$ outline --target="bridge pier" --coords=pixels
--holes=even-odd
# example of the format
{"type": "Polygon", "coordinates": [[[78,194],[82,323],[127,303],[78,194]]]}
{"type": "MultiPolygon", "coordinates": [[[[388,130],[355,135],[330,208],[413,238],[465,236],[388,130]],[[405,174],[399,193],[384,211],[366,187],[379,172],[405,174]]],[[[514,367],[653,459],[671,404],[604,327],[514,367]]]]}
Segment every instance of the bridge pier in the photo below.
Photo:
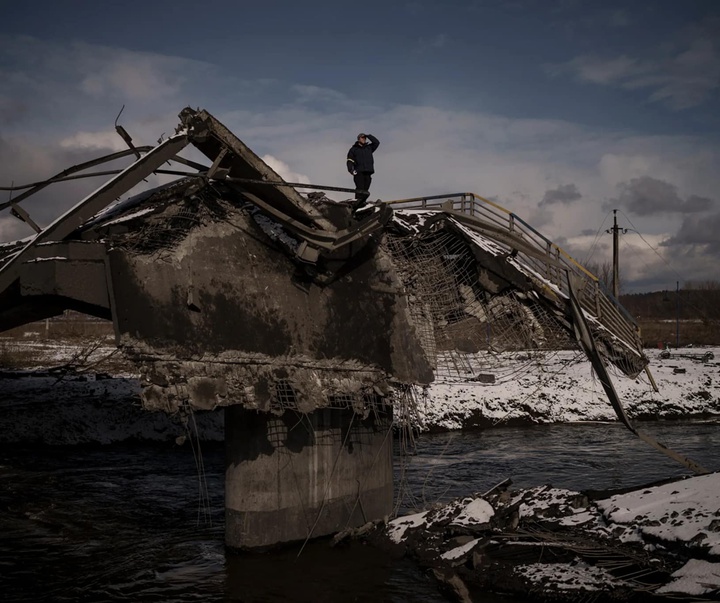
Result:
{"type": "Polygon", "coordinates": [[[251,410],[236,405],[225,408],[226,475],[225,486],[226,546],[238,549],[257,549],[334,533],[349,527],[356,527],[391,514],[393,502],[392,438],[391,430],[392,411],[390,406],[380,408],[364,417],[350,408],[322,408],[306,414],[288,410],[280,416],[251,410]]]}

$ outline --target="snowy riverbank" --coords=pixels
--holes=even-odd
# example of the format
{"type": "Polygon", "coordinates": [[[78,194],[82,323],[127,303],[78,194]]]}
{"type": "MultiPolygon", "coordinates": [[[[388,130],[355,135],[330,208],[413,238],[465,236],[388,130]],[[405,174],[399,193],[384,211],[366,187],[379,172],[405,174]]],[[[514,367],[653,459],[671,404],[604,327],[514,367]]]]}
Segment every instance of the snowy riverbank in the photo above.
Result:
{"type": "MultiPolygon", "coordinates": [[[[427,400],[420,404],[419,420],[423,430],[447,430],[518,423],[564,423],[582,421],[613,421],[617,418],[588,361],[576,352],[562,351],[520,357],[516,354],[497,359],[496,382],[488,384],[469,380],[462,383],[435,383],[428,388],[427,400]]],[[[659,389],[656,393],[644,372],[635,380],[619,375],[614,376],[615,388],[630,418],[645,420],[720,416],[720,351],[716,348],[683,348],[664,354],[659,350],[649,350],[650,371],[659,389]]]]}
{"type": "MultiPolygon", "coordinates": [[[[87,367],[79,371],[47,370],[77,360],[79,349],[70,345],[47,345],[17,344],[19,352],[30,350],[40,358],[38,370],[0,372],[0,442],[36,441],[54,444],[105,443],[130,440],[171,441],[188,433],[182,417],[144,411],[140,406],[138,378],[109,345],[96,347],[86,360],[87,367]]],[[[420,398],[416,421],[420,431],[440,431],[514,424],[596,421],[615,421],[616,417],[588,362],[576,352],[533,352],[528,354],[496,355],[492,383],[466,381],[450,383],[439,380],[427,389],[427,396],[420,398]]],[[[649,350],[651,372],[660,391],[654,392],[644,372],[635,380],[616,375],[615,386],[630,417],[641,420],[720,417],[720,348],[684,348],[670,353],[670,358],[661,358],[661,350],[649,350]],[[714,357],[704,362],[699,359],[709,353],[714,357]]],[[[199,437],[204,440],[223,441],[223,412],[197,412],[194,417],[199,437]]]]}
{"type": "MultiPolygon", "coordinates": [[[[612,600],[657,600],[661,596],[717,600],[720,593],[720,474],[712,474],[623,493],[574,492],[545,486],[513,492],[499,488],[489,493],[471,496],[407,517],[397,518],[370,536],[373,541],[412,557],[434,574],[461,601],[470,588],[509,592],[541,601],[612,600]]],[[[128,440],[182,442],[192,431],[203,440],[223,440],[223,412],[214,410],[185,417],[146,412],[140,407],[138,377],[128,369],[102,373],[103,363],[93,364],[113,348],[97,348],[87,370],[48,370],[66,363],[72,348],[52,349],[42,371],[0,371],[0,443],[39,442],[50,444],[112,443],[128,440]]],[[[587,361],[572,352],[497,356],[492,380],[472,381],[433,384],[419,407],[418,424],[424,431],[499,426],[515,423],[566,423],[586,421],[613,421],[617,419],[587,361]]],[[[633,381],[616,375],[614,384],[631,418],[648,419],[720,418],[720,350],[713,348],[687,348],[662,356],[659,350],[649,350],[651,372],[660,390],[654,393],[646,374],[633,381]]]]}

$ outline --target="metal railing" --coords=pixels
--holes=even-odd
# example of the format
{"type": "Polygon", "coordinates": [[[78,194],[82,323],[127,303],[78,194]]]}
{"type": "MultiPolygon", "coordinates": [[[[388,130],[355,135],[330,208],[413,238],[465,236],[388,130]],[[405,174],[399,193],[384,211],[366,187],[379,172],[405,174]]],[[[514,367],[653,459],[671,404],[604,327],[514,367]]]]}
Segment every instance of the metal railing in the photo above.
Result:
{"type": "Polygon", "coordinates": [[[419,197],[390,201],[389,205],[406,210],[424,210],[456,212],[475,218],[469,225],[472,229],[472,222],[477,222],[478,229],[499,230],[507,234],[511,241],[499,241],[522,258],[523,264],[556,287],[564,296],[569,297],[567,274],[571,273],[580,279],[580,303],[584,310],[594,317],[612,333],[624,341],[624,343],[642,355],[642,345],[636,321],[602,284],[599,278],[584,267],[565,251],[518,216],[495,202],[472,193],[465,192],[424,197],[419,197]],[[523,244],[513,249],[512,240],[523,244]]]}

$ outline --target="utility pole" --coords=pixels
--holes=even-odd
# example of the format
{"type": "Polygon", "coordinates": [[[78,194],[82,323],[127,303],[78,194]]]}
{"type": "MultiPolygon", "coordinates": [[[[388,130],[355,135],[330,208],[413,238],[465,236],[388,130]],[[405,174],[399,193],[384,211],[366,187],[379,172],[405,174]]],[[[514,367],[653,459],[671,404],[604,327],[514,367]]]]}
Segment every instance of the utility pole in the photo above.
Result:
{"type": "Polygon", "coordinates": [[[676,281],[676,348],[679,348],[679,310],[680,306],[679,287],[679,281],[676,281]]]}
{"type": "Polygon", "coordinates": [[[613,256],[612,261],[613,271],[612,292],[615,299],[619,299],[619,231],[622,230],[624,234],[628,230],[619,228],[617,222],[617,209],[613,209],[614,219],[614,223],[612,228],[606,231],[613,234],[613,256]]]}

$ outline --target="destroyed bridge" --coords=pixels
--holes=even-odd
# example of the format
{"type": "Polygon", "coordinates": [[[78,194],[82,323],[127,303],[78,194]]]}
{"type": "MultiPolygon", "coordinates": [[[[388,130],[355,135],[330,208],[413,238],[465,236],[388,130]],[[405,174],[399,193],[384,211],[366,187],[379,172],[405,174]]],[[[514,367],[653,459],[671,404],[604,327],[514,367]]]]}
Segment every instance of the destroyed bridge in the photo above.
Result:
{"type": "Polygon", "coordinates": [[[117,346],[138,365],[142,378],[142,403],[147,410],[171,413],[224,409],[226,430],[226,544],[231,547],[252,549],[331,533],[389,515],[393,510],[392,422],[409,418],[416,388],[440,378],[466,380],[487,376],[490,361],[507,350],[552,350],[579,346],[589,355],[621,419],[630,425],[617,401],[605,367],[610,364],[634,379],[647,365],[636,324],[589,272],[512,212],[470,193],[375,204],[355,218],[350,203],[331,200],[323,192],[299,193],[300,185],[288,184],[209,112],[186,108],[176,133],[153,147],[137,147],[122,126],[116,126],[129,149],[72,167],[45,181],[18,188],[24,192],[1,205],[35,229],[34,237],[0,246],[0,331],[72,310],[113,321],[117,346]],[[51,224],[40,228],[22,202],[49,185],[85,175],[112,177],[51,224]],[[176,176],[169,184],[128,196],[147,177],[160,172],[176,176]],[[91,173],[90,168],[126,157],[133,161],[126,169],[91,173]],[[209,166],[185,159],[178,154],[190,144],[206,157],[209,166]]]}

